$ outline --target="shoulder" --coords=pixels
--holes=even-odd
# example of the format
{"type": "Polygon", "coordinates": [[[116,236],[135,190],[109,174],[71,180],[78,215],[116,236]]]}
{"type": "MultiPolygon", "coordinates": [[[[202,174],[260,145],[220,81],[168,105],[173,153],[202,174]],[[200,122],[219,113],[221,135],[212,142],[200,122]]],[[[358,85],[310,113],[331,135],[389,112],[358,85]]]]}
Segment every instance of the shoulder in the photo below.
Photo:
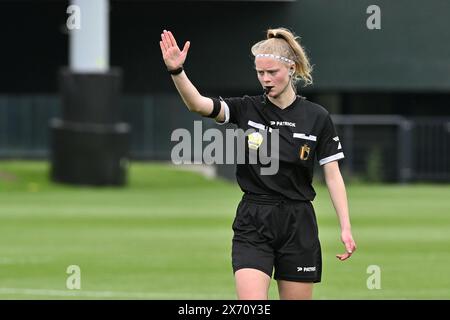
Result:
{"type": "Polygon", "coordinates": [[[302,98],[305,108],[310,116],[314,116],[321,119],[326,119],[330,114],[328,110],[324,107],[321,105],[308,100],[306,98],[302,98]]]}

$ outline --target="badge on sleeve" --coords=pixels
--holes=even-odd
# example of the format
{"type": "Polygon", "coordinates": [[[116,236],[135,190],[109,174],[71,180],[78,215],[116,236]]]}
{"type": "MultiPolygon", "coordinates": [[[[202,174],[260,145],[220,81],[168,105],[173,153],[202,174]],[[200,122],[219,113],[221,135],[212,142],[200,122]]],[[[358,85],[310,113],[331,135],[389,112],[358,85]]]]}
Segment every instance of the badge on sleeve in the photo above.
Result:
{"type": "Polygon", "coordinates": [[[306,144],[304,144],[301,148],[299,154],[301,160],[308,160],[309,155],[310,151],[310,147],[306,144]]]}

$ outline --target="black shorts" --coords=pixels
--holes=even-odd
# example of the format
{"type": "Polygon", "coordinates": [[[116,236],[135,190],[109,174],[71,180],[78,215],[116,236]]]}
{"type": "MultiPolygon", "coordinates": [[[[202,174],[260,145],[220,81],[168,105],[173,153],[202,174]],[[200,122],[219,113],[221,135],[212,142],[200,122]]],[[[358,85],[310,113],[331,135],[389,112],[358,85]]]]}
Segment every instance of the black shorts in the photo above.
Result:
{"type": "Polygon", "coordinates": [[[238,206],[236,216],[232,226],[234,233],[232,244],[232,260],[233,272],[243,268],[253,268],[262,271],[271,277],[275,267],[274,279],[303,282],[320,282],[322,269],[321,248],[318,236],[318,228],[314,209],[310,201],[295,201],[272,196],[249,195],[245,194],[238,206]]]}

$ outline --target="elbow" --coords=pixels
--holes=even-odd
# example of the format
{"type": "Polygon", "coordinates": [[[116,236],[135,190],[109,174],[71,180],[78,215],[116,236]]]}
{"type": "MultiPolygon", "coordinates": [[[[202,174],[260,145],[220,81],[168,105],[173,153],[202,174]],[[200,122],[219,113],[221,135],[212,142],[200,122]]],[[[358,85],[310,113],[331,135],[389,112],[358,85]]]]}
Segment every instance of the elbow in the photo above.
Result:
{"type": "Polygon", "coordinates": [[[205,103],[205,98],[199,95],[193,99],[190,100],[188,104],[187,102],[187,106],[190,112],[200,113],[206,108],[204,107],[205,103]]]}
{"type": "Polygon", "coordinates": [[[199,104],[198,102],[194,101],[185,100],[185,104],[189,111],[192,112],[198,113],[200,109],[199,104]]]}
{"type": "Polygon", "coordinates": [[[198,107],[194,105],[187,105],[188,110],[191,112],[198,113],[199,111],[198,107]]]}

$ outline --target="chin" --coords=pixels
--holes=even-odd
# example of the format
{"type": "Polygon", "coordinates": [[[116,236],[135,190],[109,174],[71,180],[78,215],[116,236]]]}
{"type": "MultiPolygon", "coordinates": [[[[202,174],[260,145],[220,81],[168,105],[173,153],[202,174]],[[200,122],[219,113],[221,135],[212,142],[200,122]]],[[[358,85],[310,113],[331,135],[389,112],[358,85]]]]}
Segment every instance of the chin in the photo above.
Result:
{"type": "Polygon", "coordinates": [[[268,95],[269,96],[273,98],[277,98],[279,95],[279,93],[271,90],[268,95]]]}

